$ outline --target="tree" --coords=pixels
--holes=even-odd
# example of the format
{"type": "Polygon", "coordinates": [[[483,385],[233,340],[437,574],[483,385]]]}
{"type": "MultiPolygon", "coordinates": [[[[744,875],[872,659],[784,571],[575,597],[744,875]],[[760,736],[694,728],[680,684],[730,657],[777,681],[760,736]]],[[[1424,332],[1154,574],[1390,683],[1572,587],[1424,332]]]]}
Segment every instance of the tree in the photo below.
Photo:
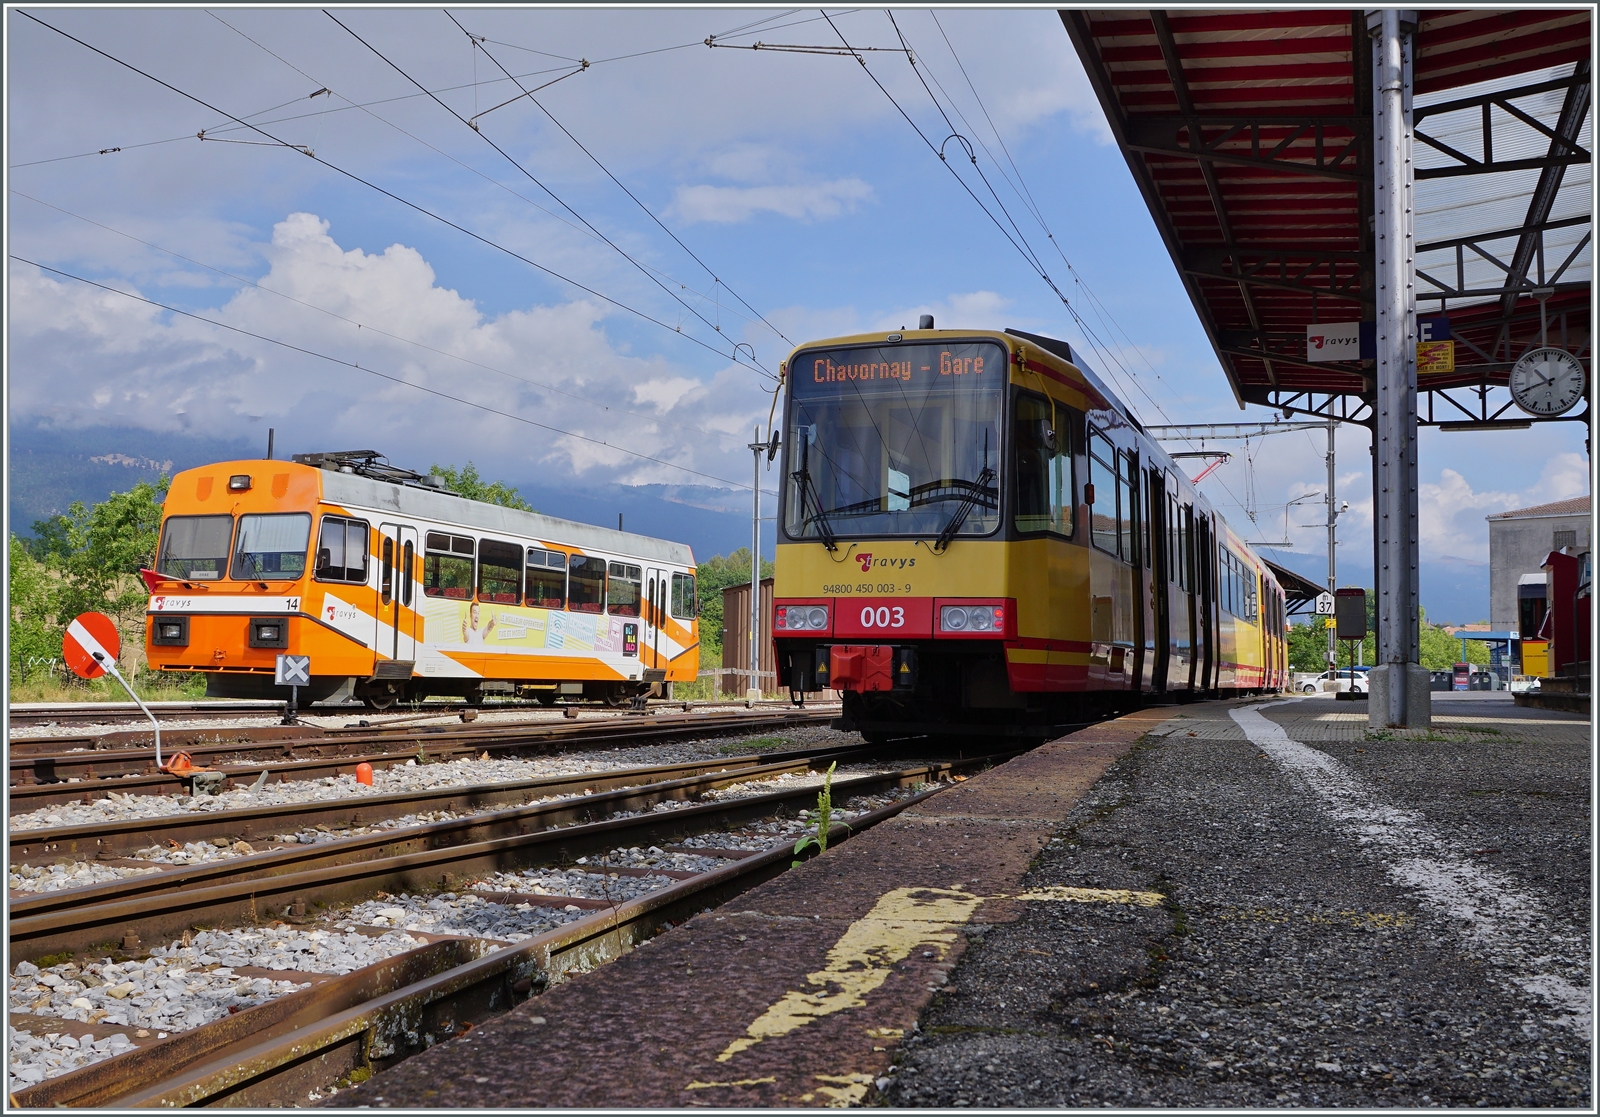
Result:
{"type": "Polygon", "coordinates": [[[8,604],[9,677],[15,685],[47,671],[51,662],[59,660],[64,627],[58,619],[57,579],[45,565],[33,556],[24,541],[13,534],[9,541],[9,570],[10,598],[8,604]]]}
{"type": "MultiPolygon", "coordinates": [[[[750,548],[740,548],[725,556],[715,556],[698,564],[696,589],[699,605],[701,660],[703,664],[720,663],[723,643],[724,616],[722,590],[730,586],[750,583],[751,571],[750,548]]],[[[763,558],[760,573],[764,579],[773,575],[774,565],[763,558]]]]}
{"type": "MultiPolygon", "coordinates": [[[[63,626],[83,611],[105,612],[116,622],[129,664],[136,662],[143,640],[143,621],[149,593],[138,575],[140,568],[154,566],[162,502],[171,480],[163,475],[154,485],[144,482],[91,506],[75,501],[66,512],[33,524],[36,540],[31,550],[43,567],[56,572],[58,580],[50,599],[55,624],[63,626]]],[[[18,570],[17,548],[12,547],[12,571],[18,570]]]]}
{"type": "MultiPolygon", "coordinates": [[[[1298,671],[1322,671],[1326,667],[1328,618],[1317,617],[1305,624],[1293,625],[1288,636],[1291,669],[1298,671]]],[[[1420,665],[1430,670],[1445,670],[1461,660],[1462,641],[1441,627],[1427,623],[1425,611],[1419,608],[1419,635],[1420,665]]],[[[1361,642],[1359,663],[1371,666],[1376,662],[1376,622],[1375,595],[1369,590],[1366,597],[1368,618],[1368,636],[1361,642]]],[[[1483,641],[1467,640],[1466,663],[1487,664],[1490,660],[1488,646],[1483,641]]],[[[1338,644],[1338,667],[1351,666],[1351,642],[1340,640],[1338,644]]]]}
{"type": "Polygon", "coordinates": [[[476,469],[474,463],[470,461],[458,471],[455,467],[435,464],[430,469],[431,473],[443,479],[445,486],[464,498],[530,512],[535,511],[519,494],[517,489],[497,480],[486,484],[476,469]]]}

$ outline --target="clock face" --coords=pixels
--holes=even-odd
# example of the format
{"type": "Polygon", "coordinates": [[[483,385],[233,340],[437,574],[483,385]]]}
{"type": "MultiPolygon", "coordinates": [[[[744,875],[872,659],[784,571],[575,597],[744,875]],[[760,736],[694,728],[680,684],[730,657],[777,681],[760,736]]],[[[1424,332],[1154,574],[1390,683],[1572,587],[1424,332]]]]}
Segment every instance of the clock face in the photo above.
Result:
{"type": "Polygon", "coordinates": [[[1558,348],[1540,348],[1529,352],[1517,361],[1510,374],[1509,385],[1515,403],[1527,413],[1544,417],[1560,415],[1574,407],[1583,397],[1586,385],[1586,375],[1580,362],[1570,354],[1558,348]]]}

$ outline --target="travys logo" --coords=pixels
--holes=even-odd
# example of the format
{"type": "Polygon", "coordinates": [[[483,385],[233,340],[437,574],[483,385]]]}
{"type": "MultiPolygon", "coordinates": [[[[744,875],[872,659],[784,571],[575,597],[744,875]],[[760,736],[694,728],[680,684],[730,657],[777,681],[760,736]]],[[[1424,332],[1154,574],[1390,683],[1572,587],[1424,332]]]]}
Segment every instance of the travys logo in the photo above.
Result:
{"type": "Polygon", "coordinates": [[[914,567],[916,558],[880,558],[874,559],[873,553],[861,553],[856,556],[864,573],[869,572],[873,567],[903,569],[914,567]]]}

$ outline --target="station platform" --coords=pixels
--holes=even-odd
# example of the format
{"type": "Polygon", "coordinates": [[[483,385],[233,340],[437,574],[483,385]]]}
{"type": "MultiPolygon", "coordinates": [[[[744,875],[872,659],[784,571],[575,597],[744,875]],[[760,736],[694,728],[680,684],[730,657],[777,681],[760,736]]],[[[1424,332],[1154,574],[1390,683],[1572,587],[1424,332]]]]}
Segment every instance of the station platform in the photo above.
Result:
{"type": "Polygon", "coordinates": [[[1585,718],[1518,708],[1506,700],[1437,704],[1432,731],[1368,731],[1365,712],[1326,698],[1155,707],[1060,739],[940,794],[790,872],[327,1102],[335,1107],[589,1107],[1243,1105],[1590,1105],[1589,726],[1585,718]]]}

